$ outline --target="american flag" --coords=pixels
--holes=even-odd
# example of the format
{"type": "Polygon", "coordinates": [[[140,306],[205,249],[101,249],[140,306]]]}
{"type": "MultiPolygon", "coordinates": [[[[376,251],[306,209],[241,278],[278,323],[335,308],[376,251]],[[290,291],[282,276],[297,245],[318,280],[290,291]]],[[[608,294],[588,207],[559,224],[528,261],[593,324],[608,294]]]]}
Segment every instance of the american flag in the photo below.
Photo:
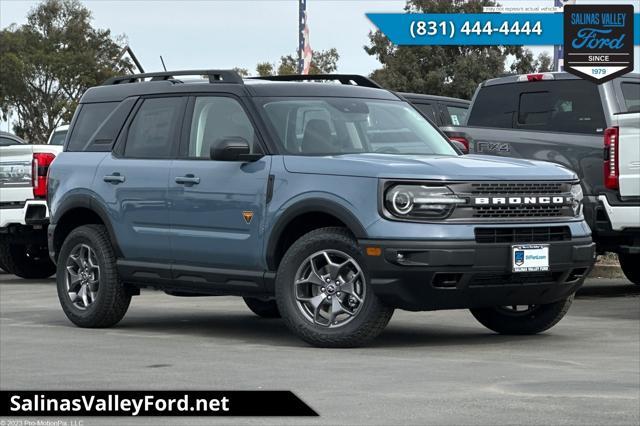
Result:
{"type": "Polygon", "coordinates": [[[306,0],[299,0],[299,51],[298,72],[301,74],[309,74],[312,58],[312,50],[309,41],[309,30],[307,22],[306,4],[306,0]]]}

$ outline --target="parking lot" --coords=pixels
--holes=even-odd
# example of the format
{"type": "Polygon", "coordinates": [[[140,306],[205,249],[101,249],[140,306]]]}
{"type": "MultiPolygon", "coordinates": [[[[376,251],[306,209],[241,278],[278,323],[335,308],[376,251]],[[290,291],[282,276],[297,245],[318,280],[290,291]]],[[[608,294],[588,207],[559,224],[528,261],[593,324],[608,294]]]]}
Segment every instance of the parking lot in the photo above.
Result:
{"type": "MultiPolygon", "coordinates": [[[[139,389],[290,389],[320,414],[320,418],[235,419],[244,424],[394,424],[396,419],[415,424],[639,424],[640,412],[640,288],[622,280],[589,279],[566,318],[546,334],[511,338],[492,334],[476,322],[467,311],[416,313],[397,311],[387,329],[370,347],[347,350],[311,349],[291,334],[280,320],[258,319],[236,298],[178,298],[147,290],[134,300],[126,318],[116,328],[95,330],[76,328],[69,323],[58,304],[54,280],[27,281],[0,272],[0,385],[1,389],[139,389]]],[[[140,418],[135,424],[176,424],[180,418],[140,418]]],[[[228,423],[228,419],[184,418],[187,424],[228,423]]],[[[109,423],[109,419],[86,419],[85,425],[109,423]]]]}

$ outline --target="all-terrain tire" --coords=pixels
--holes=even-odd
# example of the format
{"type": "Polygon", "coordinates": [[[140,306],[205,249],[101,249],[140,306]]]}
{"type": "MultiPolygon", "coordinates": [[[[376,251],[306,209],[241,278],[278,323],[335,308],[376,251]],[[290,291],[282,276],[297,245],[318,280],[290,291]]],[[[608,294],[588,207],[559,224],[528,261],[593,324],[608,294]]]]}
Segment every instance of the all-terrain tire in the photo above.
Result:
{"type": "Polygon", "coordinates": [[[497,307],[493,308],[471,309],[472,315],[482,324],[489,329],[501,334],[520,335],[536,334],[548,330],[560,321],[565,315],[573,302],[574,294],[567,298],[553,303],[548,304],[538,305],[529,311],[517,313],[509,312],[504,308],[497,307]]]}
{"type": "Polygon", "coordinates": [[[629,280],[636,285],[640,285],[640,254],[624,254],[620,253],[618,256],[622,271],[629,280]]]}
{"type": "Polygon", "coordinates": [[[276,301],[272,299],[270,300],[263,300],[255,298],[247,297],[243,297],[244,301],[249,309],[258,316],[264,318],[280,318],[281,316],[276,301]]]}
{"type": "Polygon", "coordinates": [[[317,347],[354,347],[361,346],[379,335],[386,326],[393,315],[393,308],[384,305],[373,292],[369,280],[369,276],[361,250],[352,235],[345,228],[333,227],[327,227],[314,230],[300,237],[286,252],[278,268],[276,280],[276,300],[282,317],[289,329],[306,342],[317,347]],[[355,315],[351,320],[338,327],[332,328],[314,323],[302,313],[297,304],[294,281],[297,271],[310,256],[323,250],[337,250],[348,255],[357,262],[364,276],[365,296],[355,315]]]}
{"type": "Polygon", "coordinates": [[[131,299],[131,295],[123,285],[118,275],[116,267],[116,256],[105,227],[101,225],[86,225],[74,229],[66,238],[60,251],[57,264],[57,284],[58,296],[62,307],[69,320],[79,327],[90,328],[101,328],[113,326],[123,318],[129,306],[131,299]],[[67,261],[73,249],[80,244],[84,244],[90,247],[94,252],[100,269],[99,284],[95,301],[85,309],[81,309],[74,305],[68,294],[66,279],[67,261]]]}
{"type": "Polygon", "coordinates": [[[0,268],[19,277],[27,279],[41,279],[51,277],[56,271],[56,267],[49,257],[47,250],[44,247],[36,249],[28,249],[27,245],[18,243],[11,242],[7,236],[0,237],[0,268]]]}

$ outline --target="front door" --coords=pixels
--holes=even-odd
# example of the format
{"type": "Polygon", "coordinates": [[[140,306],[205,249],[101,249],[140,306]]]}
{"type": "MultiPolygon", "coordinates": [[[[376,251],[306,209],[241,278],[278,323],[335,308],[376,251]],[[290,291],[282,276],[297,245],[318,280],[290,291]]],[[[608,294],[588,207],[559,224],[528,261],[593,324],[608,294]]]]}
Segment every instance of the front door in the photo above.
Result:
{"type": "Polygon", "coordinates": [[[175,264],[174,273],[176,279],[187,279],[215,281],[218,274],[210,270],[246,271],[257,276],[264,270],[262,251],[264,235],[264,219],[267,185],[271,163],[270,155],[253,162],[229,161],[215,161],[210,159],[211,148],[227,137],[242,137],[252,145],[252,153],[263,152],[253,125],[238,98],[227,96],[203,96],[190,99],[184,126],[180,158],[173,161],[170,172],[169,187],[171,232],[171,246],[175,264]]]}

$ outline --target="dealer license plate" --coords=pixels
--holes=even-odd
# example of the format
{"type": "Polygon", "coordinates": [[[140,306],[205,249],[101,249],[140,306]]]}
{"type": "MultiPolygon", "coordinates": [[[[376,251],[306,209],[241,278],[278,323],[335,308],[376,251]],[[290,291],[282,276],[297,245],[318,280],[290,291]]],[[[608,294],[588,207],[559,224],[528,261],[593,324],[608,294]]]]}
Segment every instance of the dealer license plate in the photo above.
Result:
{"type": "Polygon", "coordinates": [[[526,272],[549,271],[549,245],[512,245],[511,255],[512,271],[515,272],[526,272]]]}

